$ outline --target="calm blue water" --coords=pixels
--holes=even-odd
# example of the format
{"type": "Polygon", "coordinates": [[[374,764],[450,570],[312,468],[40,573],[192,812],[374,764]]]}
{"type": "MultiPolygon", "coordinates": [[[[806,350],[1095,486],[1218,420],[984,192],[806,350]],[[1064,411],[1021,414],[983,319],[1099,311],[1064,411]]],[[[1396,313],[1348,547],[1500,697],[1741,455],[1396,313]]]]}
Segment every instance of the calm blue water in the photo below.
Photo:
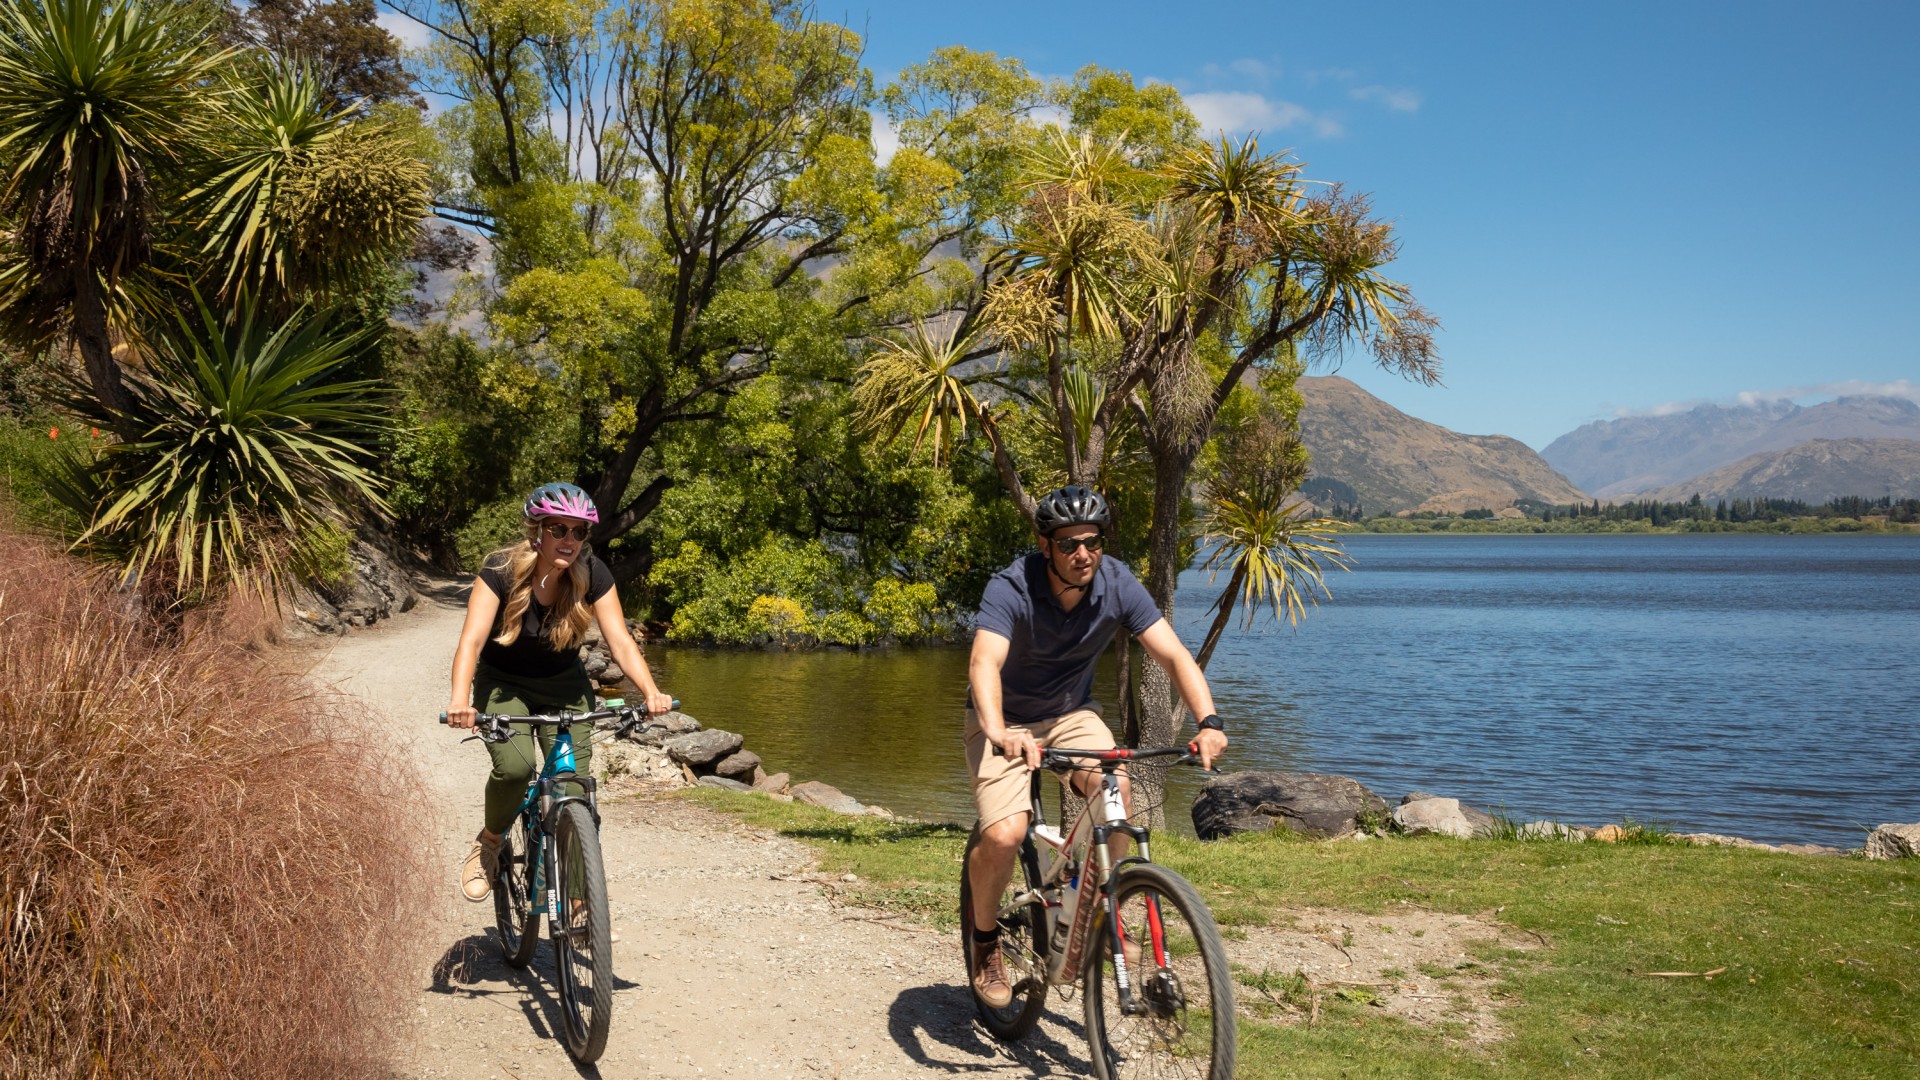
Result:
{"type": "MultiPolygon", "coordinates": [[[[1410,789],[1451,796],[1517,816],[1593,824],[1630,818],[1683,831],[1719,831],[1761,840],[1857,845],[1872,825],[1920,818],[1920,536],[1356,536],[1345,538],[1356,568],[1330,579],[1335,595],[1292,630],[1264,615],[1252,631],[1230,630],[1207,673],[1234,737],[1227,769],[1305,769],[1353,776],[1393,802],[1410,789]]],[[[704,723],[741,732],[770,769],[820,780],[909,816],[966,821],[972,812],[960,747],[965,649],[789,653],[673,649],[648,651],[659,677],[704,723]]],[[[1183,576],[1175,625],[1191,647],[1202,640],[1215,587],[1192,571],[1183,576]]],[[[1192,778],[1180,783],[1174,807],[1191,802],[1192,778]]],[[[1101,673],[1095,693],[1110,697],[1111,673],[1101,673]]]]}
{"type": "MultiPolygon", "coordinates": [[[[1215,694],[1245,732],[1235,767],[1295,767],[1352,775],[1392,799],[1412,788],[1453,796],[1520,815],[1587,823],[1632,819],[1766,840],[1858,845],[1864,826],[1920,819],[1920,538],[1721,536],[1354,536],[1347,541],[1356,569],[1333,579],[1334,595],[1294,631],[1269,625],[1225,639],[1209,668],[1215,694]]],[[[1190,641],[1204,632],[1205,578],[1184,577],[1177,626],[1190,641]]]]}

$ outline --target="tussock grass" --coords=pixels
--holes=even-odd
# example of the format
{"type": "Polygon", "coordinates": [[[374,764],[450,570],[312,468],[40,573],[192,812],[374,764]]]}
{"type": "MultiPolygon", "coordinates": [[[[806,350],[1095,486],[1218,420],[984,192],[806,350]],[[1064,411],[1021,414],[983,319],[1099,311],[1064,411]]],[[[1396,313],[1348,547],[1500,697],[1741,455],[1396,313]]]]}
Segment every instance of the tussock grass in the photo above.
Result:
{"type": "Polygon", "coordinates": [[[258,637],[256,617],[156,624],[108,587],[107,577],[37,542],[0,530],[9,557],[0,564],[0,878],[0,1077],[344,1077],[386,1075],[384,1056],[405,982],[392,969],[422,924],[419,861],[426,853],[405,776],[365,770],[334,707],[233,636],[258,637]]]}

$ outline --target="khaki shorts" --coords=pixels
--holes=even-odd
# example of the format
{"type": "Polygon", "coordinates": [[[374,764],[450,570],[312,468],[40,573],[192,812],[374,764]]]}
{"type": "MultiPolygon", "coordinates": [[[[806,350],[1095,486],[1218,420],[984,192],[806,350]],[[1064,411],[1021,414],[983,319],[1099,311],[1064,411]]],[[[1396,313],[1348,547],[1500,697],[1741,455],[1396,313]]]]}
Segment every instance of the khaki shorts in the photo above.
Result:
{"type": "MultiPolygon", "coordinates": [[[[964,742],[979,823],[983,827],[1030,810],[1030,771],[1024,762],[1003,758],[993,751],[979,725],[977,713],[969,707],[966,711],[964,742]]],[[[1054,746],[1073,749],[1110,749],[1116,745],[1113,735],[1101,716],[1092,709],[1081,709],[1050,720],[1024,725],[1043,747],[1054,746]]]]}

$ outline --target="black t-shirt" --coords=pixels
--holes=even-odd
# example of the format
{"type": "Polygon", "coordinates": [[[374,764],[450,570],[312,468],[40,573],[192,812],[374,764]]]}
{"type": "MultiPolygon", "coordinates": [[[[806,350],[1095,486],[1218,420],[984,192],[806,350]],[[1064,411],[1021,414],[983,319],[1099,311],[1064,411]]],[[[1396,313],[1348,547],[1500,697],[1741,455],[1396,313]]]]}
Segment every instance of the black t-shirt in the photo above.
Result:
{"type": "MultiPolygon", "coordinates": [[[[511,645],[502,645],[493,639],[502,631],[501,620],[510,586],[504,567],[488,564],[480,572],[476,581],[492,591],[501,600],[502,612],[498,613],[479,657],[482,662],[505,674],[536,678],[560,674],[579,661],[579,647],[564,651],[552,647],[546,632],[547,608],[536,599],[531,600],[522,619],[521,633],[511,645]]],[[[588,554],[589,580],[586,601],[590,606],[614,587],[611,571],[596,555],[588,554]]]]}

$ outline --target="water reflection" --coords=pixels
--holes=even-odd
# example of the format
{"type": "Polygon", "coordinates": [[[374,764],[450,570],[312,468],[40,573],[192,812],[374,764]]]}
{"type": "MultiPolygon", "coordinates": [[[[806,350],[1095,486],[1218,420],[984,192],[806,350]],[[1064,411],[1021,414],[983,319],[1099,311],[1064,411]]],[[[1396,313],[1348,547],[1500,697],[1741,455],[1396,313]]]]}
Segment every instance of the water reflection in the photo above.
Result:
{"type": "MultiPolygon", "coordinates": [[[[835,650],[813,652],[729,651],[648,646],[647,658],[660,684],[685,702],[687,711],[709,725],[739,732],[769,771],[788,771],[795,780],[823,780],[863,800],[911,817],[965,823],[974,817],[961,746],[968,652],[962,647],[859,652],[835,650]]],[[[1260,738],[1235,742],[1230,768],[1304,768],[1306,741],[1291,703],[1276,703],[1260,738]]],[[[1176,771],[1169,820],[1179,831],[1192,834],[1186,811],[1200,780],[1195,772],[1176,771]]],[[[1216,692],[1252,698],[1261,693],[1258,685],[1234,674],[1216,678],[1216,692]]],[[[1117,684],[1110,654],[1097,673],[1095,687],[1110,690],[1117,684]]]]}

